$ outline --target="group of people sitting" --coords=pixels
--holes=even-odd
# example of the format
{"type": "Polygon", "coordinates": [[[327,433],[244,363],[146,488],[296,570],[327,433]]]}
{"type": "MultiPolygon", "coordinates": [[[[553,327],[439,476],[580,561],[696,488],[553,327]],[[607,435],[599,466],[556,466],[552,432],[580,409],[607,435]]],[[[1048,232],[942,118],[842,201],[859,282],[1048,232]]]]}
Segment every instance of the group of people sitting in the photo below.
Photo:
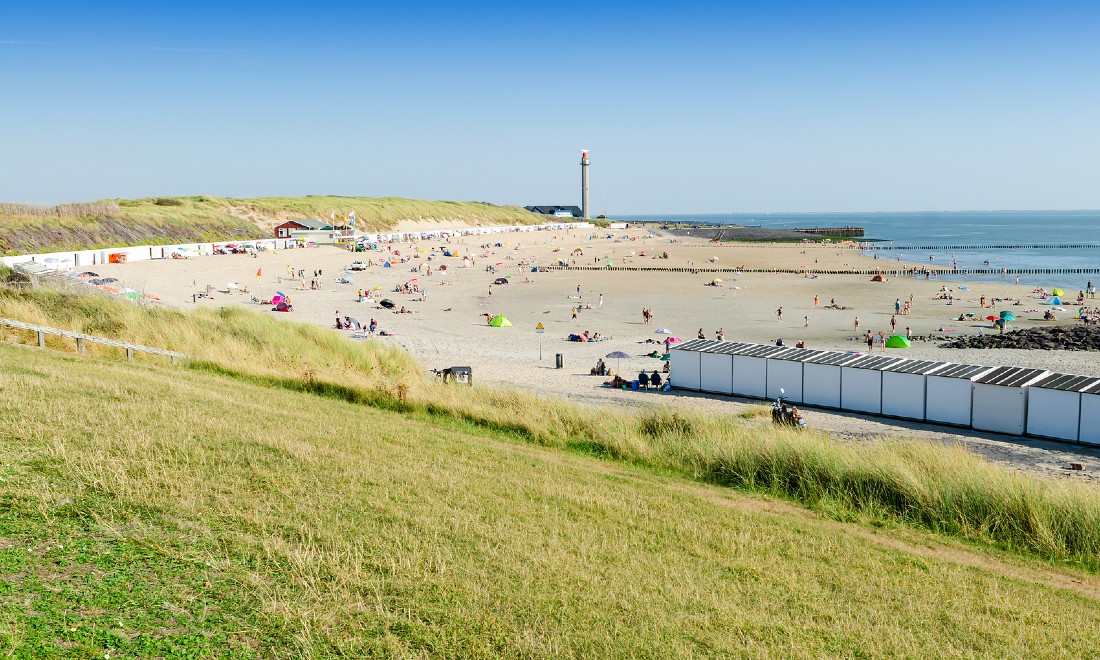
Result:
{"type": "Polygon", "coordinates": [[[606,337],[597,332],[591,334],[586,329],[583,333],[579,334],[574,333],[569,335],[567,338],[568,341],[579,342],[599,342],[604,341],[606,337]]]}
{"type": "Polygon", "coordinates": [[[404,284],[398,285],[395,289],[395,293],[412,294],[416,294],[421,293],[419,286],[413,282],[409,282],[404,284]]]}

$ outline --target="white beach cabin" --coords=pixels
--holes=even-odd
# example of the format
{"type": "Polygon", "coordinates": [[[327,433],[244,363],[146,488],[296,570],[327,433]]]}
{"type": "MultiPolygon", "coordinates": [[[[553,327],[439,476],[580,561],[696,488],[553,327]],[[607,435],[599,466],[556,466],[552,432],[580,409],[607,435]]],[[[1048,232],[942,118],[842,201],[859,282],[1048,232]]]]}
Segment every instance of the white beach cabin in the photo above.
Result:
{"type": "Polygon", "coordinates": [[[729,342],[719,342],[715,341],[709,346],[700,348],[700,387],[701,391],[728,395],[733,392],[733,357],[732,353],[752,344],[729,342]]]}
{"type": "Polygon", "coordinates": [[[803,383],[802,400],[805,404],[829,408],[839,409],[841,402],[841,369],[843,365],[864,357],[860,354],[826,351],[819,354],[807,357],[803,362],[803,383]]]}
{"type": "Polygon", "coordinates": [[[718,342],[707,340],[696,340],[675,344],[670,347],[670,376],[669,381],[674,388],[700,391],[700,350],[718,342]]]}
{"type": "Polygon", "coordinates": [[[1056,373],[1051,373],[1028,387],[1026,435],[1073,441],[1079,440],[1081,418],[1082,392],[1100,383],[1100,378],[1056,373]]]}
{"type": "Polygon", "coordinates": [[[972,417],[973,379],[993,370],[993,367],[961,364],[949,364],[943,368],[926,376],[926,390],[925,419],[928,421],[959,426],[970,426],[972,417]]]}
{"type": "Polygon", "coordinates": [[[971,426],[975,429],[1017,435],[1025,434],[1029,386],[1051,373],[1045,370],[1016,367],[999,367],[973,380],[973,392],[971,426]]]}
{"type": "Polygon", "coordinates": [[[882,414],[882,370],[893,365],[903,362],[904,358],[865,355],[856,360],[844,364],[841,368],[841,399],[840,406],[842,410],[877,414],[882,414]]]}
{"type": "Polygon", "coordinates": [[[882,415],[908,419],[925,420],[927,376],[950,365],[944,362],[923,360],[907,360],[882,369],[882,415]]]}
{"type": "Polygon", "coordinates": [[[785,347],[754,344],[747,344],[733,354],[733,393],[742,396],[758,398],[765,398],[767,394],[767,357],[786,351],[785,347]]]}
{"type": "Polygon", "coordinates": [[[1080,421],[1078,441],[1083,444],[1094,445],[1100,445],[1100,383],[1081,391],[1080,421]]]}
{"type": "Polygon", "coordinates": [[[803,364],[805,360],[825,352],[817,350],[795,348],[791,348],[768,357],[767,372],[767,387],[766,394],[768,399],[777,399],[781,394],[780,390],[784,390],[783,394],[791,403],[803,403],[803,364]]]}

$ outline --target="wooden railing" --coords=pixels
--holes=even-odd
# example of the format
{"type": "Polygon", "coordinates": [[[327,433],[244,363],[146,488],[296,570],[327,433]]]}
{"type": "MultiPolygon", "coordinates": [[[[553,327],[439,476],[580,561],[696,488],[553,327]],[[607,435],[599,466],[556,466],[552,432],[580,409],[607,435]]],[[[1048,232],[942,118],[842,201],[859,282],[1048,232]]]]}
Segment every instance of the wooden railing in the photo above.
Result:
{"type": "Polygon", "coordinates": [[[85,341],[124,349],[128,360],[132,359],[134,352],[139,352],[165,356],[170,358],[173,365],[179,359],[187,359],[191,357],[187,354],[151,347],[60,329],[37,325],[0,317],[0,326],[5,326],[37,333],[38,347],[45,348],[45,339],[47,335],[59,336],[74,339],[78,352],[83,352],[85,341]]]}

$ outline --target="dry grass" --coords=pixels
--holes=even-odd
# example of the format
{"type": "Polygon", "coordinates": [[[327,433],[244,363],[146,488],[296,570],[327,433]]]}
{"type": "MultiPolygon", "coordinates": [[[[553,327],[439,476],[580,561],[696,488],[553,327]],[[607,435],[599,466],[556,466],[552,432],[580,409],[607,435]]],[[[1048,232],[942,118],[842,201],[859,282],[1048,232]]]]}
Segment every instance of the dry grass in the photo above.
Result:
{"type": "MultiPolygon", "coordinates": [[[[222,655],[277,657],[385,656],[460,657],[913,656],[1086,657],[1096,648],[1100,620],[1095,577],[973,552],[901,528],[873,533],[758,499],[572,453],[532,446],[473,423],[422,413],[397,413],[163,365],[140,366],[0,345],[0,461],[4,479],[0,485],[0,565],[21,579],[0,582],[0,643],[17,656],[222,655]],[[1075,580],[1080,589],[1051,588],[1075,580]]],[[[712,433],[707,421],[661,414],[640,420],[636,440],[656,461],[677,451],[669,445],[686,434],[712,433]]],[[[479,419],[499,407],[495,420],[531,410],[521,395],[488,391],[466,412],[479,419]]],[[[606,428],[551,403],[546,420],[529,422],[550,442],[567,432],[542,426],[569,422],[574,433],[606,428]]]]}

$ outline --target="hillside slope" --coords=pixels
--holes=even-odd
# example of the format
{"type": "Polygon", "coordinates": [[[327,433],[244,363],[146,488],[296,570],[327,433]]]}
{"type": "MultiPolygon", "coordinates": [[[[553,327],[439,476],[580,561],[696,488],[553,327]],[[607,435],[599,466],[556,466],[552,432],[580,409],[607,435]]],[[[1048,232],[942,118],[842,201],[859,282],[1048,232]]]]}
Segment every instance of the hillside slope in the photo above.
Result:
{"type": "Polygon", "coordinates": [[[329,219],[334,211],[338,217],[354,211],[360,230],[380,230],[392,228],[401,222],[444,222],[452,225],[533,224],[544,221],[544,217],[517,207],[475,202],[427,201],[388,197],[384,198],[317,196],[297,198],[220,198],[208,196],[107,200],[94,203],[41,207],[13,204],[0,204],[0,256],[147,244],[161,244],[271,238],[273,227],[289,219],[329,219]]]}
{"type": "Polygon", "coordinates": [[[1100,641],[1100,585],[1092,575],[977,550],[899,527],[876,530],[829,520],[775,500],[756,498],[578,454],[538,447],[457,420],[424,414],[400,414],[170,366],[142,365],[0,345],[0,567],[0,645],[11,654],[82,657],[139,655],[271,657],[418,655],[435,657],[773,655],[809,657],[868,655],[1088,656],[1100,641]]]}

